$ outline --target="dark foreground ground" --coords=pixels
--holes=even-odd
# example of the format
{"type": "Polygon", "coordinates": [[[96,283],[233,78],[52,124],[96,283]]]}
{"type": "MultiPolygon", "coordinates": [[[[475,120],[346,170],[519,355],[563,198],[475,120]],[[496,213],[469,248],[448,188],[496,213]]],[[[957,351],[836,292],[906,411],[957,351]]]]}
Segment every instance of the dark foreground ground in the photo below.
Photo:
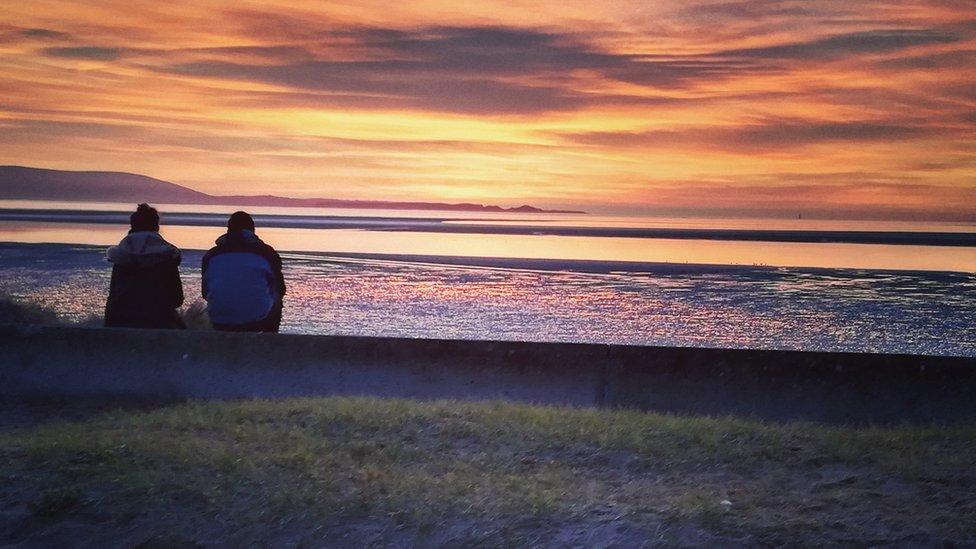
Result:
{"type": "Polygon", "coordinates": [[[60,402],[7,403],[0,406],[0,543],[27,546],[397,546],[821,545],[825,544],[908,545],[976,544],[976,427],[844,428],[797,423],[767,424],[731,418],[678,417],[623,411],[576,410],[496,403],[472,404],[355,398],[324,398],[216,403],[60,402]]]}

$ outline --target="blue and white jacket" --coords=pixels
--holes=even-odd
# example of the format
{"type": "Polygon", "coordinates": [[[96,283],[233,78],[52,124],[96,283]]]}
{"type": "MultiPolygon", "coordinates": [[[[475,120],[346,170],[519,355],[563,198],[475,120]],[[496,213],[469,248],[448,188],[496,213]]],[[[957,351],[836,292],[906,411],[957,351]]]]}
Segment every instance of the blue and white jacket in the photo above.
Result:
{"type": "Polygon", "coordinates": [[[285,293],[285,287],[280,256],[273,248],[260,240],[251,230],[223,234],[216,241],[216,245],[205,254],[202,260],[202,293],[208,304],[207,309],[211,322],[223,324],[244,324],[262,320],[280,303],[285,293]]]}

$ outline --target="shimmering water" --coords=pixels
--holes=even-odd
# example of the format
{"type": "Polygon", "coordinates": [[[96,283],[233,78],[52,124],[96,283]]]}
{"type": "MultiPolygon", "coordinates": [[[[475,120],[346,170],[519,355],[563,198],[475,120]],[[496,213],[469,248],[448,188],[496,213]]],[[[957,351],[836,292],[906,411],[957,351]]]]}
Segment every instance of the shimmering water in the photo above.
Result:
{"type": "MultiPolygon", "coordinates": [[[[465,260],[459,265],[344,257],[311,253],[282,253],[289,287],[282,331],[297,333],[342,334],[477,339],[496,339],[828,350],[875,351],[976,356],[976,275],[844,269],[675,267],[647,265],[630,271],[593,264],[574,271],[572,263],[541,270],[514,267],[531,265],[512,261],[508,267],[478,265],[478,260],[465,260]]],[[[0,244],[0,292],[51,306],[70,321],[101,314],[110,275],[101,247],[49,244],[0,244]]],[[[188,304],[199,296],[199,251],[187,251],[182,271],[188,304]]]]}

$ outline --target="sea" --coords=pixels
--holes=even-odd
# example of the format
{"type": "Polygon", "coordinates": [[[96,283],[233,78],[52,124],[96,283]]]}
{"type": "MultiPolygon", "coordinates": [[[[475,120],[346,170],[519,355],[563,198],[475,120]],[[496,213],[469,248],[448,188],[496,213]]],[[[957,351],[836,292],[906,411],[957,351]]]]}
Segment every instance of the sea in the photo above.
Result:
{"type": "MultiPolygon", "coordinates": [[[[256,218],[259,236],[281,252],[287,285],[282,332],[424,338],[580,342],[706,347],[885,352],[976,357],[976,223],[665,217],[298,208],[247,208],[256,218]]],[[[111,268],[104,258],[105,248],[124,237],[132,204],[16,201],[0,200],[0,294],[52,308],[67,322],[98,323],[108,290],[111,268]]],[[[161,204],[162,235],[184,250],[182,275],[188,306],[204,307],[200,290],[200,261],[235,207],[161,204]]]]}

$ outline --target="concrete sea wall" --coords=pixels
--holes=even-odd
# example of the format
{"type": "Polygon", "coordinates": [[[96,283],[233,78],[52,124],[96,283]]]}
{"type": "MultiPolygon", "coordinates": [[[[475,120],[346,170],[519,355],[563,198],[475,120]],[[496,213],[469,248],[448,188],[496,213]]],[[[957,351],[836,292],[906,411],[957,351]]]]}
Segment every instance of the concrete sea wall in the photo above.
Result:
{"type": "Polygon", "coordinates": [[[623,407],[674,413],[731,414],[774,420],[804,420],[834,423],[962,423],[976,421],[976,358],[879,354],[782,351],[356,337],[253,334],[56,327],[0,326],[0,398],[60,397],[228,398],[339,395],[364,395],[475,400],[501,399],[553,405],[623,407]]]}

